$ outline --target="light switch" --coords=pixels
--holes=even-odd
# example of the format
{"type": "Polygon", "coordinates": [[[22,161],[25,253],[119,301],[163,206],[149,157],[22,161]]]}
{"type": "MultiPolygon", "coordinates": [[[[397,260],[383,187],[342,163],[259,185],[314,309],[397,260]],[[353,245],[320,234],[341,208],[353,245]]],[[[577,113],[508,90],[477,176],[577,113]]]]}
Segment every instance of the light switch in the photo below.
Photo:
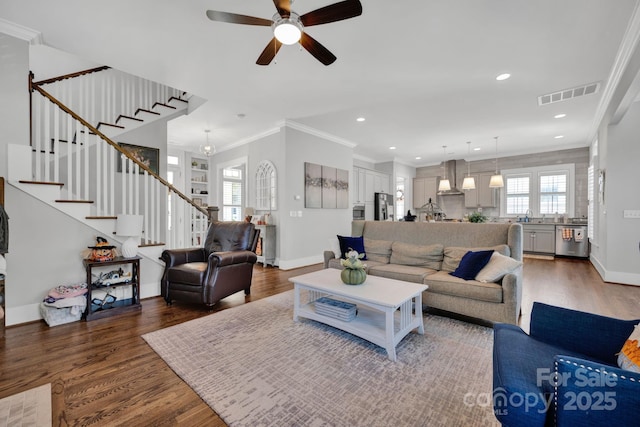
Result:
{"type": "Polygon", "coordinates": [[[624,218],[635,219],[640,219],[640,210],[624,210],[623,212],[623,216],[624,218]]]}

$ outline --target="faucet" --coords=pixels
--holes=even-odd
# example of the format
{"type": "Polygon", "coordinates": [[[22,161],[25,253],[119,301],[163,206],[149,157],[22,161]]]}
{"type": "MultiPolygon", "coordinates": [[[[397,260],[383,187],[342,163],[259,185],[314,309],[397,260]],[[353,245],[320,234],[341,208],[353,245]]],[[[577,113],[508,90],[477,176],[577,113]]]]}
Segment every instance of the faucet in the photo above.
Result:
{"type": "Polygon", "coordinates": [[[524,222],[529,222],[529,218],[532,213],[531,209],[527,209],[527,211],[525,213],[525,218],[524,222]]]}

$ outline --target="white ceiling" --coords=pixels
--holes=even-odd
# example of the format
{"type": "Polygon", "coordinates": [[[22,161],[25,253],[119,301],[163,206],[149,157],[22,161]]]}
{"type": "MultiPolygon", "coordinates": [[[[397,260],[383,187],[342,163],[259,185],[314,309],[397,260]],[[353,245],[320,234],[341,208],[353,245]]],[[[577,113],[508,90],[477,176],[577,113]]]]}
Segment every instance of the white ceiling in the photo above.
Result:
{"type": "MultiPolygon", "coordinates": [[[[596,110],[636,0],[407,0],[399,2],[363,0],[363,15],[352,19],[308,28],[308,33],[337,56],[337,62],[326,67],[297,46],[283,46],[273,63],[265,68],[254,63],[272,36],[270,28],[211,22],[204,13],[209,9],[269,18],[276,12],[272,0],[233,1],[229,0],[196,0],[188,1],[150,0],[89,2],[85,0],[0,0],[0,18],[41,32],[45,44],[88,60],[176,87],[208,100],[200,109],[169,124],[169,143],[194,148],[206,141],[204,129],[211,129],[210,138],[220,151],[279,127],[285,121],[357,145],[356,152],[373,162],[395,160],[416,166],[440,163],[445,144],[448,158],[467,158],[467,140],[482,150],[472,153],[471,161],[495,156],[494,136],[499,136],[498,153],[502,156],[587,146],[596,110]],[[594,82],[602,82],[599,93],[538,107],[537,96],[594,82]],[[501,83],[494,78],[505,71],[513,75],[501,83]],[[558,112],[568,115],[562,119],[553,119],[558,112]],[[360,115],[367,121],[355,122],[360,115]]],[[[296,0],[291,9],[301,14],[335,2],[331,0],[296,0]]]]}

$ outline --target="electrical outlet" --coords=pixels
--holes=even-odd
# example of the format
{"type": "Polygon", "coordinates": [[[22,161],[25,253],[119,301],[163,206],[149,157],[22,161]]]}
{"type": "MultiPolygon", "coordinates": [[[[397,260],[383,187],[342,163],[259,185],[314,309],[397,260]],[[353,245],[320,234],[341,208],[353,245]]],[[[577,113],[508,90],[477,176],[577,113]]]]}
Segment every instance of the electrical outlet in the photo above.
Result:
{"type": "Polygon", "coordinates": [[[640,210],[624,210],[623,213],[623,218],[634,219],[640,219],[640,210]]]}

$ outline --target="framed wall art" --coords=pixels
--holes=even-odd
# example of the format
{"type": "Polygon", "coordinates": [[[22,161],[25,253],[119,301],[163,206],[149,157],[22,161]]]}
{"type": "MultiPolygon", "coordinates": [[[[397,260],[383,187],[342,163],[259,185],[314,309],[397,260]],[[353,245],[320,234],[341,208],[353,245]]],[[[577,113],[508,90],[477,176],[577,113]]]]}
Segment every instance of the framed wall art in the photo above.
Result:
{"type": "Polygon", "coordinates": [[[349,180],[348,171],[328,166],[324,166],[312,163],[305,162],[305,208],[322,208],[345,209],[349,207],[349,180]]]}
{"type": "MultiPolygon", "coordinates": [[[[159,174],[159,149],[135,145],[123,143],[118,143],[119,146],[130,155],[135,158],[146,166],[156,174],[159,174]]],[[[122,165],[124,160],[122,155],[118,155],[117,168],[117,172],[122,172],[123,168],[122,165]]],[[[144,170],[140,168],[140,174],[144,174],[144,170]]],[[[126,173],[129,172],[127,167],[126,173]]]]}

